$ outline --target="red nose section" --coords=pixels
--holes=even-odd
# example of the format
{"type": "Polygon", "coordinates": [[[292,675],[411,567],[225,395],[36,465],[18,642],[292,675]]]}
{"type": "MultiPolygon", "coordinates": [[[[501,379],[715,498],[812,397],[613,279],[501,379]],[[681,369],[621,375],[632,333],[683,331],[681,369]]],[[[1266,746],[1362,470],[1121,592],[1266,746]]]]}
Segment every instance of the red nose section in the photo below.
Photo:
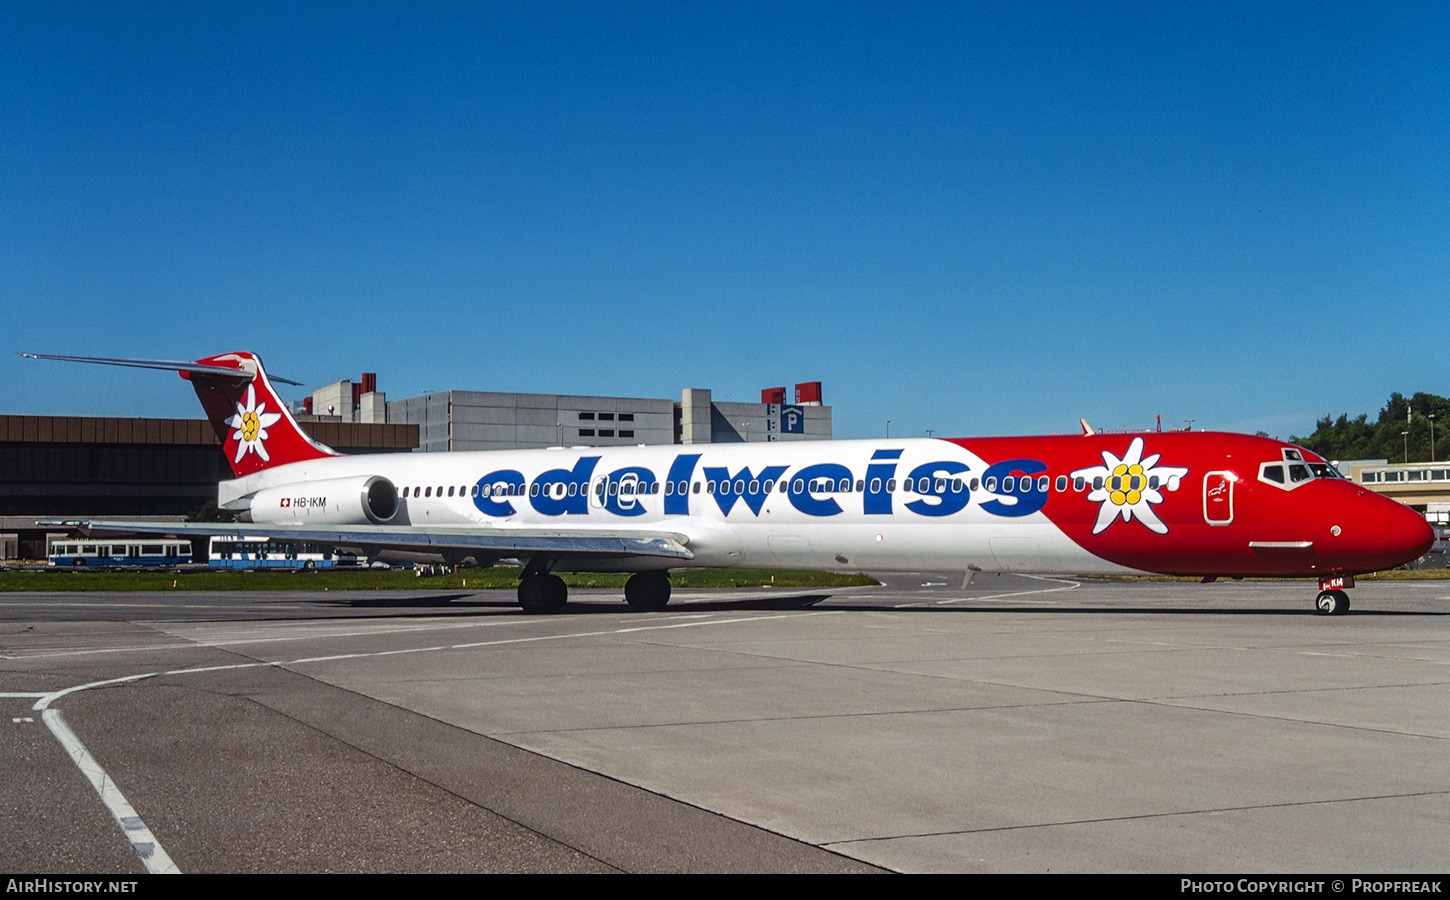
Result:
{"type": "Polygon", "coordinates": [[[1342,508],[1343,516],[1332,517],[1343,520],[1334,523],[1341,533],[1330,537],[1326,545],[1331,550],[1333,567],[1337,570],[1354,573],[1391,569],[1419,558],[1432,548],[1435,537],[1432,527],[1420,514],[1391,500],[1365,492],[1342,508]]]}
{"type": "Polygon", "coordinates": [[[1415,560],[1429,552],[1433,547],[1435,539],[1434,530],[1423,516],[1405,507],[1400,507],[1390,524],[1390,541],[1397,547],[1401,548],[1404,557],[1401,564],[1415,560]]]}

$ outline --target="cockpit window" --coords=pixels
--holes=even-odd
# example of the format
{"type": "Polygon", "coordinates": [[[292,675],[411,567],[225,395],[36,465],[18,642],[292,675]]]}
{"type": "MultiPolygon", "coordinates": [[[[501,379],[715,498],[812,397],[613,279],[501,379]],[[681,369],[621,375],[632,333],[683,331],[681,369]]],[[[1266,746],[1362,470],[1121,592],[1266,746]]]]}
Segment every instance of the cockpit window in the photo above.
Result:
{"type": "Polygon", "coordinates": [[[1317,479],[1332,479],[1343,480],[1344,476],[1329,463],[1308,461],[1298,449],[1283,448],[1281,452],[1282,461],[1267,462],[1260,464],[1259,481],[1286,490],[1293,490],[1301,485],[1317,479]]]}

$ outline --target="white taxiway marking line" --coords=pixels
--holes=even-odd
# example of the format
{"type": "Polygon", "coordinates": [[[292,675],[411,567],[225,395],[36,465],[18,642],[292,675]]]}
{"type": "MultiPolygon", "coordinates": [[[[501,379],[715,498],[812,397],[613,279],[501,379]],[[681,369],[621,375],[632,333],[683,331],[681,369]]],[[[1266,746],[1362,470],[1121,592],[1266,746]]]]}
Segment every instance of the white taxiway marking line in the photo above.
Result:
{"type": "Polygon", "coordinates": [[[1081,582],[1072,581],[1044,576],[1026,575],[1025,577],[1032,578],[1037,580],[1057,582],[1065,586],[1021,591],[1007,592],[999,594],[980,596],[960,597],[926,603],[921,602],[900,604],[896,608],[906,608],[922,606],[940,606],[1000,599],[1013,599],[1030,595],[1052,593],[1073,590],[1081,586],[1081,582]]]}
{"type": "MultiPolygon", "coordinates": [[[[411,649],[344,654],[281,661],[255,662],[179,669],[138,674],[82,684],[49,693],[0,693],[0,697],[39,698],[32,708],[41,713],[44,722],[97,792],[150,872],[154,874],[174,874],[180,871],[109,776],[65,723],[58,709],[52,708],[53,704],[67,695],[90,689],[161,677],[263,667],[284,667],[302,664],[530,642],[616,635],[708,625],[741,623],[737,618],[708,618],[702,615],[680,617],[700,620],[625,627],[598,631],[513,638],[411,649]]],[[[835,615],[830,611],[790,613],[742,620],[751,623],[802,615],[835,615]]],[[[221,644],[248,643],[253,641],[226,641],[221,644]]],[[[308,635],[306,639],[317,639],[319,635],[308,635]]]]}
{"type": "MultiPolygon", "coordinates": [[[[64,649],[60,648],[23,651],[10,655],[0,655],[0,659],[41,659],[45,658],[175,650],[197,646],[218,647],[233,647],[251,644],[282,643],[298,641],[417,633],[431,631],[500,627],[512,624],[547,624],[548,618],[511,619],[442,624],[365,627],[352,622],[333,625],[329,631],[325,622],[281,624],[263,627],[227,626],[213,629],[210,623],[196,623],[198,630],[191,633],[173,633],[179,643],[149,644],[112,648],[64,649]],[[243,634],[247,637],[200,637],[196,635],[219,632],[224,633],[243,634]],[[294,632],[286,635],[260,634],[270,630],[294,632]],[[303,627],[317,629],[312,633],[295,633],[303,627]]],[[[667,617],[671,619],[702,618],[708,613],[682,614],[667,617]]],[[[659,622],[666,617],[653,617],[652,621],[659,622]]]]}
{"type": "Polygon", "coordinates": [[[179,874],[179,870],[109,776],[65,723],[58,709],[46,709],[41,713],[44,722],[97,792],[102,802],[112,814],[150,874],[179,874]]]}

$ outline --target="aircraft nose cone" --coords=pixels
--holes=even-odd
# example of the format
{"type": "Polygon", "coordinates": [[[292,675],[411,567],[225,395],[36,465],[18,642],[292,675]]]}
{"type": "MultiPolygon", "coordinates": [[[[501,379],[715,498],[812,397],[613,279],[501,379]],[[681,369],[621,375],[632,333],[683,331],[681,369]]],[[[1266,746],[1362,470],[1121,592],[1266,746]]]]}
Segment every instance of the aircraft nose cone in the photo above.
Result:
{"type": "Polygon", "coordinates": [[[1420,514],[1389,499],[1368,494],[1360,499],[1370,503],[1357,504],[1353,513],[1344,524],[1343,530],[1349,557],[1348,566],[1365,572],[1391,569],[1417,559],[1431,549],[1435,540],[1433,529],[1420,514]]]}
{"type": "Polygon", "coordinates": [[[1390,525],[1391,541],[1405,550],[1405,563],[1417,559],[1431,550],[1435,540],[1434,530],[1426,519],[1415,511],[1405,507],[1400,507],[1390,525]]]}

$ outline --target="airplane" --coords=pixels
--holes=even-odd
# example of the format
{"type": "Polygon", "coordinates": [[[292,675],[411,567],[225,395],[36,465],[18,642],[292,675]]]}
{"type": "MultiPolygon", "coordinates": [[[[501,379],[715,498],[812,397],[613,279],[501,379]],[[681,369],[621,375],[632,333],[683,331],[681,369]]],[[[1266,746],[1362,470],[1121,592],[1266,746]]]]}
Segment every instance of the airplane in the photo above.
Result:
{"type": "Polygon", "coordinates": [[[219,507],[238,513],[242,523],[66,522],[88,528],[184,535],[267,535],[351,547],[428,553],[452,562],[522,562],[517,602],[528,613],[553,613],[565,606],[568,590],[556,571],[628,572],[625,600],[639,610],[663,609],[670,597],[669,570],[689,567],[775,567],[826,570],[1045,574],[1161,574],[1213,579],[1257,576],[1318,578],[1317,612],[1328,615],[1347,613],[1355,576],[1403,565],[1430,550],[1435,535],[1422,515],[1345,479],[1326,459],[1302,447],[1261,437],[1207,432],[1097,434],[1083,422],[1084,434],[1026,437],[897,439],[343,455],[311,439],[287,411],[255,354],[237,351],[188,362],[21,354],[33,358],[175,370],[193,385],[237,478],[219,484],[219,507]]]}

